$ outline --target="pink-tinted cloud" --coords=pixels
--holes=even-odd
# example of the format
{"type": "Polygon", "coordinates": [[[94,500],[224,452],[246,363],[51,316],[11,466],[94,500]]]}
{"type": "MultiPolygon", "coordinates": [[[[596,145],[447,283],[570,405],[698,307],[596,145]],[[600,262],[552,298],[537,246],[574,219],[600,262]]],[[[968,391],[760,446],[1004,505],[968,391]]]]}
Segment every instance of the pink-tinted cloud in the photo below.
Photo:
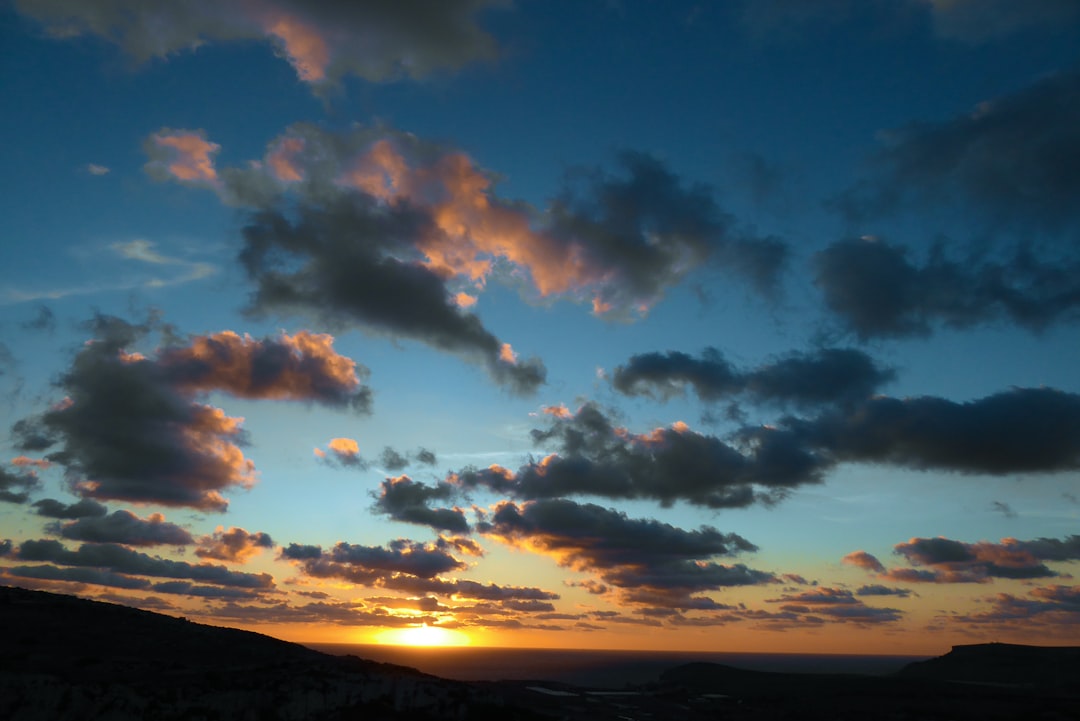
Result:
{"type": "Polygon", "coordinates": [[[44,469],[48,468],[52,465],[51,462],[46,459],[34,459],[24,455],[19,455],[11,459],[11,464],[17,467],[24,468],[31,467],[39,469],[44,469]]]}
{"type": "Polygon", "coordinates": [[[883,573],[885,569],[884,565],[873,555],[865,551],[860,550],[847,554],[841,559],[842,563],[876,573],[883,573]]]}
{"type": "Polygon", "coordinates": [[[304,150],[304,138],[284,136],[273,145],[266,158],[266,162],[272,173],[279,180],[285,182],[298,182],[303,180],[304,174],[298,163],[298,155],[304,150]]]}
{"type": "Polygon", "coordinates": [[[366,463],[361,455],[359,444],[355,439],[340,437],[331,439],[327,444],[326,450],[315,448],[314,453],[317,458],[338,463],[345,466],[366,467],[366,463]]]}
{"type": "Polygon", "coordinates": [[[310,83],[320,82],[326,79],[327,69],[330,62],[330,51],[326,41],[316,28],[293,16],[284,13],[271,15],[263,27],[267,34],[280,40],[284,52],[295,69],[300,79],[310,83]]]}
{"type": "Polygon", "coordinates": [[[177,130],[164,128],[150,136],[144,146],[145,152],[150,159],[145,168],[152,176],[162,179],[170,177],[183,182],[208,185],[215,185],[219,177],[214,166],[213,158],[221,149],[220,145],[207,140],[205,131],[177,130]]]}

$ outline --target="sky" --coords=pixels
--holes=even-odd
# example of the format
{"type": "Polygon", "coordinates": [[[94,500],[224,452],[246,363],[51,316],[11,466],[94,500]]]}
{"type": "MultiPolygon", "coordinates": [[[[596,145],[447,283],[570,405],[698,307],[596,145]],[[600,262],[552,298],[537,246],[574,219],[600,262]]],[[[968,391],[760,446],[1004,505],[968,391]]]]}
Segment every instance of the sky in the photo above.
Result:
{"type": "Polygon", "coordinates": [[[0,405],[0,583],[85,596],[298,641],[580,648],[937,655],[960,643],[1080,644],[1080,142],[1080,5],[1072,0],[670,0],[246,0],[16,0],[0,5],[0,136],[0,405]]]}

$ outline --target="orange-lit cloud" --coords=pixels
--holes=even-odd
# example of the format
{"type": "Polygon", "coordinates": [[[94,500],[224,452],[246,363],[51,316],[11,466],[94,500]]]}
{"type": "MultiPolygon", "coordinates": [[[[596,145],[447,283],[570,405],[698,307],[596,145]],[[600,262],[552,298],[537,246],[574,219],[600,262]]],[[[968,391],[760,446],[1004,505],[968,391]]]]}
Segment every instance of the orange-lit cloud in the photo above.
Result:
{"type": "Polygon", "coordinates": [[[212,157],[220,151],[220,146],[207,140],[204,131],[176,130],[165,128],[149,136],[145,149],[151,161],[147,164],[147,170],[158,177],[169,176],[184,182],[215,184],[218,178],[212,157]]]}
{"type": "Polygon", "coordinates": [[[47,468],[51,466],[51,462],[45,459],[34,459],[23,455],[12,457],[11,464],[17,467],[33,467],[41,469],[47,468]]]}
{"type": "Polygon", "coordinates": [[[305,146],[303,138],[286,136],[279,139],[268,153],[266,158],[266,162],[272,173],[279,180],[285,182],[298,182],[304,179],[304,173],[297,161],[297,157],[303,150],[305,146]]]}
{"type": "Polygon", "coordinates": [[[349,405],[366,411],[370,400],[370,391],[362,385],[358,373],[367,373],[354,360],[336,353],[333,348],[334,336],[300,331],[293,335],[283,334],[277,337],[258,340],[228,330],[218,333],[190,338],[190,345],[164,349],[156,360],[177,387],[187,392],[223,391],[239,397],[323,402],[330,405],[349,405]]]}
{"type": "Polygon", "coordinates": [[[317,29],[292,16],[285,14],[278,14],[271,17],[264,27],[267,33],[281,41],[285,53],[301,80],[308,82],[320,82],[326,78],[326,71],[330,61],[330,51],[326,42],[317,29]]]}
{"type": "Polygon", "coordinates": [[[462,308],[469,308],[473,306],[477,303],[477,297],[464,292],[458,292],[454,298],[457,305],[462,308]]]}
{"type": "Polygon", "coordinates": [[[226,530],[222,526],[218,526],[213,534],[203,536],[199,538],[195,554],[201,558],[229,561],[237,563],[244,563],[265,549],[273,547],[273,542],[270,536],[264,532],[250,533],[243,528],[233,527],[226,530]]]}

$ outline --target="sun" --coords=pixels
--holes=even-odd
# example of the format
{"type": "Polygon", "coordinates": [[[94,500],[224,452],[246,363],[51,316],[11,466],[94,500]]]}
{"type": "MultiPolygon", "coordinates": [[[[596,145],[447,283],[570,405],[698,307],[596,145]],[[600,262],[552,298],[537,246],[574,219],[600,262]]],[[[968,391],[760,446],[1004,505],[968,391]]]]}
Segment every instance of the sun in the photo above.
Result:
{"type": "Polygon", "coordinates": [[[418,647],[439,647],[468,645],[470,641],[467,635],[460,631],[425,624],[389,630],[378,635],[378,642],[382,644],[418,647]]]}

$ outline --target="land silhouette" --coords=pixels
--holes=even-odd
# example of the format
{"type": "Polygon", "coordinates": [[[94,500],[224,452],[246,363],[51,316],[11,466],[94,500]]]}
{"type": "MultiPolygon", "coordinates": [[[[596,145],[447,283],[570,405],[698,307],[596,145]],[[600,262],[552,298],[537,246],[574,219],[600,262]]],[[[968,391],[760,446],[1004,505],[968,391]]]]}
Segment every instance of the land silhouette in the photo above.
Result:
{"type": "Polygon", "coordinates": [[[252,632],[210,626],[129,607],[39,591],[0,586],[0,718],[12,721],[111,719],[298,721],[425,719],[573,719],[972,719],[1080,720],[1080,648],[985,644],[955,647],[942,657],[911,664],[889,676],[765,672],[709,663],[686,664],[668,669],[652,682],[616,688],[588,688],[545,680],[465,682],[442,679],[405,666],[329,654],[252,632]]]}

